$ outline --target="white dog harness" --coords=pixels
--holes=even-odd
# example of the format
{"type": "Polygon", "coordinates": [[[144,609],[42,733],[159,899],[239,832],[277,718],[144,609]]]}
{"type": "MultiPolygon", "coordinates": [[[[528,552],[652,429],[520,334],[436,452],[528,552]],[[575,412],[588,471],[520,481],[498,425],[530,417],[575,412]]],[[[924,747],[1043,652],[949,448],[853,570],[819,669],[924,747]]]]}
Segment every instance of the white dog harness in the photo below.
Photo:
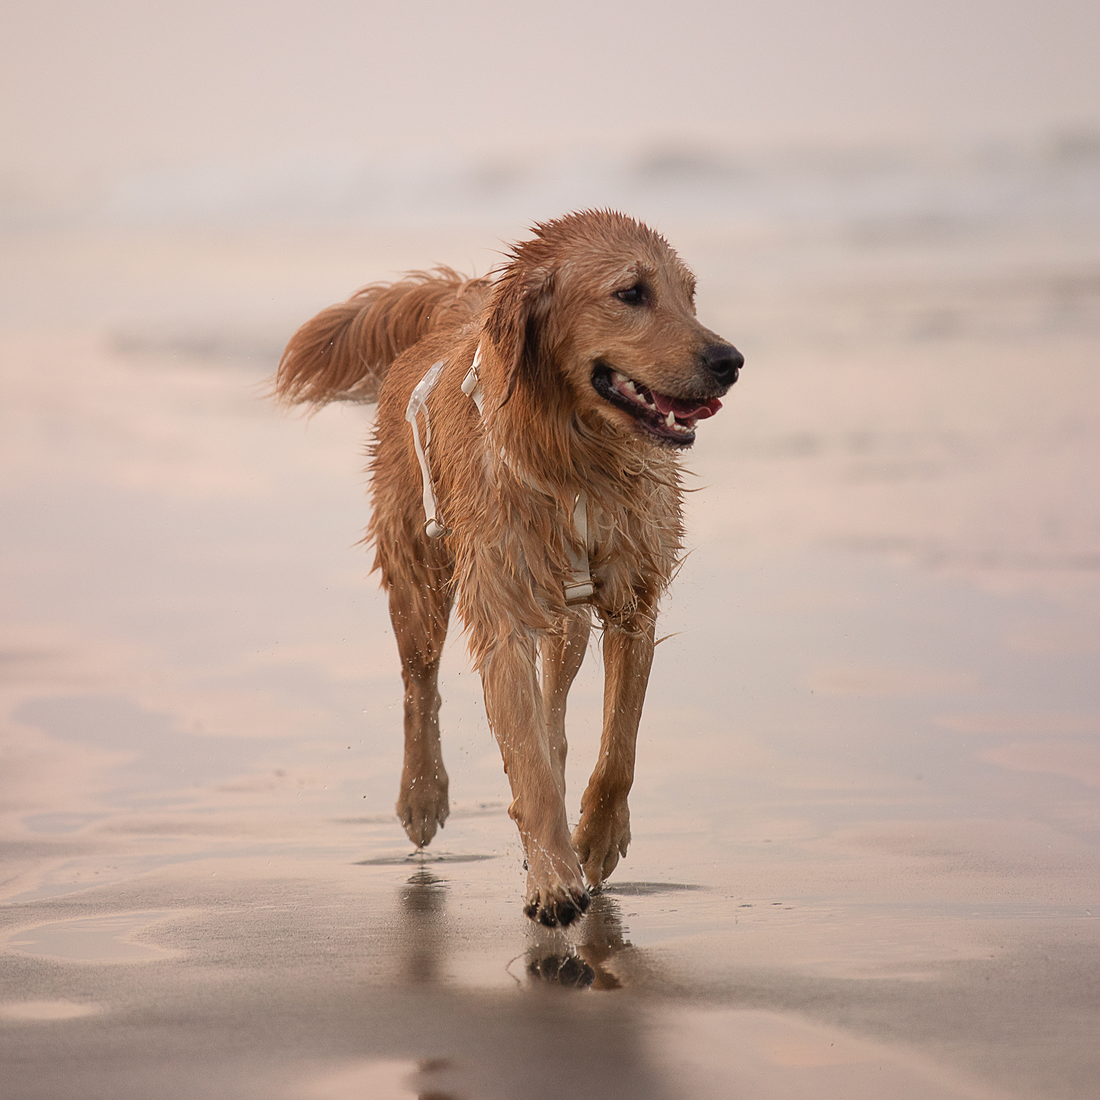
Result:
{"type": "MultiPolygon", "coordinates": [[[[411,393],[405,416],[412,429],[414,448],[422,474],[423,504],[426,519],[424,529],[426,536],[434,539],[449,533],[439,514],[439,508],[427,454],[431,437],[430,421],[427,401],[443,371],[445,360],[440,360],[432,366],[411,393]],[[424,420],[424,433],[422,441],[417,418],[422,411],[424,420]]],[[[565,544],[572,571],[572,580],[563,585],[566,604],[582,602],[594,594],[594,585],[591,575],[588,551],[588,494],[582,489],[576,496],[573,520],[582,549],[576,550],[570,541],[565,544]]],[[[479,412],[483,416],[484,397],[478,372],[481,358],[481,348],[479,343],[469,371],[461,386],[462,392],[473,400],[479,412]]],[[[542,488],[526,475],[518,475],[535,489],[542,488]]],[[[507,455],[501,450],[501,458],[508,464],[507,455]]]]}

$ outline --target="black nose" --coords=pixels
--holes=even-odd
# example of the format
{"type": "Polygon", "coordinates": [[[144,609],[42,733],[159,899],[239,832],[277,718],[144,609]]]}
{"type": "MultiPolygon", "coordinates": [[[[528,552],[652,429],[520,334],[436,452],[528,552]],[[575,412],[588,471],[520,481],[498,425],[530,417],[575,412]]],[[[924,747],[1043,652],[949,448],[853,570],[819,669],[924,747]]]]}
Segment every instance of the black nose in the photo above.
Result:
{"type": "Polygon", "coordinates": [[[729,386],[736,382],[740,370],[744,363],[744,356],[734,347],[727,344],[713,344],[703,349],[701,357],[705,366],[715,377],[723,385],[729,386]]]}

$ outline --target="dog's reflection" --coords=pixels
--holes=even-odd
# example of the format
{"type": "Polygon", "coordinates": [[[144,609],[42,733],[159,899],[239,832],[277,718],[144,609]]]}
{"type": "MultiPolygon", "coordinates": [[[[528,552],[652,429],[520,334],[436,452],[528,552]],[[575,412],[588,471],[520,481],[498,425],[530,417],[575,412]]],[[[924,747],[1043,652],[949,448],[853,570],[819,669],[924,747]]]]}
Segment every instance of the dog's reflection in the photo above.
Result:
{"type": "Polygon", "coordinates": [[[595,1012],[578,1013],[571,1003],[576,991],[616,990],[644,975],[644,956],[625,939],[619,900],[607,893],[596,892],[586,915],[566,932],[532,925],[522,973],[509,965],[508,972],[535,995],[517,997],[507,988],[494,996],[467,996],[449,974],[449,959],[461,939],[448,908],[449,883],[422,863],[397,890],[396,955],[398,982],[417,991],[418,1018],[430,1052],[407,1082],[420,1100],[451,1100],[480,1095],[524,1095],[533,1079],[551,1080],[564,1073],[600,1083],[639,1100],[667,1097],[644,1049],[644,1031],[639,1025],[635,1003],[599,999],[599,1004],[588,1002],[595,1012]],[[546,1046],[546,1034],[556,1035],[560,1041],[546,1046]]]}
{"type": "MultiPolygon", "coordinates": [[[[623,987],[622,977],[615,972],[615,959],[625,950],[635,950],[625,938],[619,901],[606,892],[595,892],[587,914],[568,938],[561,933],[536,930],[536,938],[526,952],[526,972],[529,983],[579,989],[614,990],[623,987]]],[[[411,984],[424,985],[442,982],[443,972],[447,883],[422,864],[409,878],[401,889],[399,897],[404,933],[401,937],[402,977],[411,984]]]]}
{"type": "Polygon", "coordinates": [[[529,981],[581,989],[612,990],[622,988],[622,980],[613,971],[614,959],[625,949],[632,949],[632,945],[625,940],[619,903],[606,893],[596,892],[578,931],[575,943],[567,944],[560,938],[551,946],[545,942],[536,942],[527,952],[527,973],[529,981]]]}
{"type": "Polygon", "coordinates": [[[405,979],[412,984],[433,984],[441,981],[441,964],[444,954],[442,950],[443,930],[442,926],[446,903],[446,884],[426,867],[422,865],[408,880],[401,892],[400,901],[406,934],[402,937],[405,949],[402,954],[405,979]]]}

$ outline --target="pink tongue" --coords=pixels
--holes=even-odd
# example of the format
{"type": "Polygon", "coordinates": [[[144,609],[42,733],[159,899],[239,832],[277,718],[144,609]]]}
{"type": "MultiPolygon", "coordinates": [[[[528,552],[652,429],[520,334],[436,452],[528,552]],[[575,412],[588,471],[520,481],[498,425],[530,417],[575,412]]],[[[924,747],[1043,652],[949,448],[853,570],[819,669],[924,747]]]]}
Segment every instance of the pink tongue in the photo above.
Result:
{"type": "Polygon", "coordinates": [[[716,398],[702,405],[698,405],[693,402],[673,398],[651,390],[650,392],[654,402],[661,413],[667,415],[671,410],[676,418],[684,420],[694,420],[708,418],[712,416],[720,409],[722,404],[720,400],[716,398]]]}

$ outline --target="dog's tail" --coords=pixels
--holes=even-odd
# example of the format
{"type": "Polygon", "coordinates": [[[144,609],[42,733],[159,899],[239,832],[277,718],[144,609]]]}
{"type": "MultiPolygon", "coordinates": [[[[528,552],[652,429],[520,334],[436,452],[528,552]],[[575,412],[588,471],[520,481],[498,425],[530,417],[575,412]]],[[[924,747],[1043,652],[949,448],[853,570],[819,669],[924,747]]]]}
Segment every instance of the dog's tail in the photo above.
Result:
{"type": "Polygon", "coordinates": [[[290,340],[282,356],[274,384],[275,397],[286,403],[324,404],[331,401],[375,401],[387,368],[400,354],[434,329],[471,320],[481,306],[489,286],[488,279],[467,279],[445,266],[429,272],[413,272],[400,282],[372,284],[360,290],[343,303],[329,307],[301,326],[290,340]]]}

